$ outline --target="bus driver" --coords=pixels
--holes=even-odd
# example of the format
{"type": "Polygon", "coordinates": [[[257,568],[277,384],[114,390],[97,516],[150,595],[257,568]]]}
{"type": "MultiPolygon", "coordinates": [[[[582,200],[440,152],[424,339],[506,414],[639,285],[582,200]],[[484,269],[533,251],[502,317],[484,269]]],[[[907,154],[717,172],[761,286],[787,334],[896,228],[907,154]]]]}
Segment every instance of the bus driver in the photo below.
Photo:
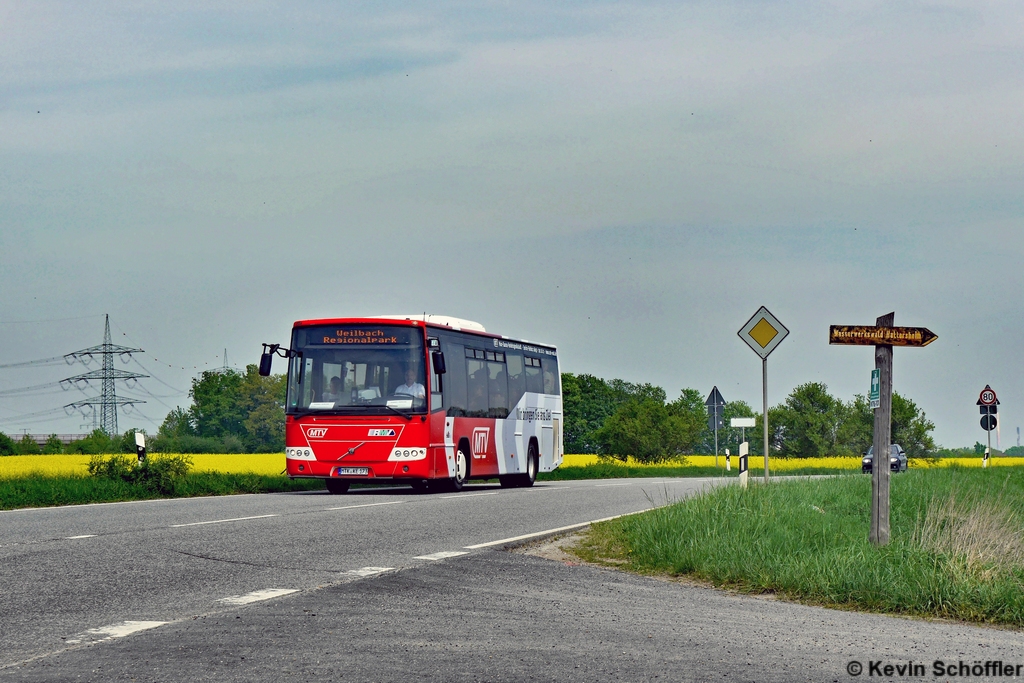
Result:
{"type": "Polygon", "coordinates": [[[410,366],[406,369],[405,376],[405,384],[398,387],[394,390],[394,394],[400,394],[412,396],[414,398],[425,399],[425,386],[415,381],[417,374],[415,367],[410,366]]]}

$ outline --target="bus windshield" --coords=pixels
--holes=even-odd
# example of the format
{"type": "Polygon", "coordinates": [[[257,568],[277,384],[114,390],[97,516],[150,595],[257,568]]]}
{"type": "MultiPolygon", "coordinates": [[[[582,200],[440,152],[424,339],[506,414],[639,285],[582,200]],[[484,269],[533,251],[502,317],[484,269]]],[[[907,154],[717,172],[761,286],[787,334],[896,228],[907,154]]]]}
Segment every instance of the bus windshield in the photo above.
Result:
{"type": "Polygon", "coordinates": [[[291,349],[301,352],[290,362],[286,412],[293,414],[315,412],[329,412],[343,414],[421,413],[426,411],[426,400],[423,333],[420,327],[346,324],[329,326],[303,327],[294,329],[291,349]]]}

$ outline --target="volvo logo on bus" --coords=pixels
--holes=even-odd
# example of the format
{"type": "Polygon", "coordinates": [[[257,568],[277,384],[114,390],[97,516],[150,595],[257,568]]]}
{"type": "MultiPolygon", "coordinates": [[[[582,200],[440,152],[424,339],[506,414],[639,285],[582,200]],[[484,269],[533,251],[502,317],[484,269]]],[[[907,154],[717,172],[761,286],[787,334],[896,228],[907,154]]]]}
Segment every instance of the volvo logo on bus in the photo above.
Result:
{"type": "Polygon", "coordinates": [[[473,432],[473,458],[485,458],[489,436],[489,428],[475,428],[473,432]]]}
{"type": "Polygon", "coordinates": [[[321,438],[325,436],[327,432],[327,428],[309,428],[307,431],[307,436],[310,438],[321,438]]]}

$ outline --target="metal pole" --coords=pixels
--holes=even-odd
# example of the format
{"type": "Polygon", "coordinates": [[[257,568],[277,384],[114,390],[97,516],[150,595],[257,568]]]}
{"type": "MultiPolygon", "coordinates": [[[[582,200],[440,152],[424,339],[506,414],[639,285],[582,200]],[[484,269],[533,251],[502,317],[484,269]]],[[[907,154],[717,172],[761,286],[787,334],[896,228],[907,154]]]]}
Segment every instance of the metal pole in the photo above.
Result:
{"type": "Polygon", "coordinates": [[[718,433],[718,419],[717,412],[718,408],[716,404],[713,408],[714,411],[713,416],[715,427],[714,431],[715,443],[715,464],[716,470],[719,466],[719,456],[718,433]]]}
{"type": "MultiPolygon", "coordinates": [[[[889,515],[891,422],[892,370],[893,350],[891,345],[875,345],[875,362],[880,375],[879,408],[874,411],[871,524],[869,535],[870,542],[877,546],[888,545],[890,538],[890,530],[889,515]]],[[[894,313],[877,318],[876,327],[893,327],[894,313]]]]}
{"type": "Polygon", "coordinates": [[[763,368],[763,435],[764,457],[764,482],[768,484],[769,478],[769,444],[768,413],[767,398],[768,394],[767,389],[767,359],[763,358],[762,362],[763,368]]]}
{"type": "Polygon", "coordinates": [[[987,447],[986,451],[984,455],[984,466],[987,467],[988,465],[988,460],[990,456],[991,450],[991,430],[986,430],[987,436],[987,447]]]}

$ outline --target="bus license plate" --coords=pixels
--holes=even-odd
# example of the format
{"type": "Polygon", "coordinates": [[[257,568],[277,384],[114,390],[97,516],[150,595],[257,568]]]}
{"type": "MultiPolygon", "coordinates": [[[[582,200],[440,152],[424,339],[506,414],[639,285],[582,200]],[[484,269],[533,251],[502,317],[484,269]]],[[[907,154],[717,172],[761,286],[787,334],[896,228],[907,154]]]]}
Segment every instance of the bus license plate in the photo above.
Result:
{"type": "Polygon", "coordinates": [[[339,467],[336,471],[337,476],[352,475],[359,475],[364,476],[368,475],[368,468],[364,467],[339,467]]]}

